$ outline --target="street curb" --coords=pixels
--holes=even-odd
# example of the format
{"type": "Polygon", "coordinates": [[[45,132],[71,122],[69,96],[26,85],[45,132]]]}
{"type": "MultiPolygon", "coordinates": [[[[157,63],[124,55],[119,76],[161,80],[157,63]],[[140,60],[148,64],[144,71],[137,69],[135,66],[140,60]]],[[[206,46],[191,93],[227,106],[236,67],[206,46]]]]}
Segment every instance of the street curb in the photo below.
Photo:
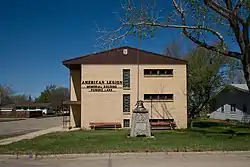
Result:
{"type": "Polygon", "coordinates": [[[40,159],[57,159],[72,158],[76,158],[97,159],[106,159],[113,158],[111,159],[128,158],[126,159],[133,158],[139,158],[148,157],[148,156],[152,157],[157,156],[155,157],[164,156],[180,156],[199,155],[232,155],[245,154],[243,155],[249,154],[250,156],[250,151],[205,151],[203,152],[144,152],[130,153],[132,152],[124,153],[99,153],[79,154],[55,154],[45,155],[25,154],[18,155],[16,154],[10,154],[12,155],[6,154],[0,154],[0,159],[31,159],[35,160],[40,159]]]}

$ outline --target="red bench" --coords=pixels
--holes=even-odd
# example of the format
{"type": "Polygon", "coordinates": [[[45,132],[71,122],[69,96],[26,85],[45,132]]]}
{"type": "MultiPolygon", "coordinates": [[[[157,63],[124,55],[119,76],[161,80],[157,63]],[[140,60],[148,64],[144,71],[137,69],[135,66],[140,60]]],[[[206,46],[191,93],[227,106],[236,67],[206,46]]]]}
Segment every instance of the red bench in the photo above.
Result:
{"type": "Polygon", "coordinates": [[[168,128],[171,129],[175,129],[176,127],[176,123],[174,122],[165,122],[159,121],[161,122],[151,122],[151,128],[154,129],[164,129],[168,128]]]}
{"type": "Polygon", "coordinates": [[[119,122],[90,122],[89,125],[91,129],[104,128],[112,128],[116,129],[117,128],[121,128],[121,123],[119,122]]]}

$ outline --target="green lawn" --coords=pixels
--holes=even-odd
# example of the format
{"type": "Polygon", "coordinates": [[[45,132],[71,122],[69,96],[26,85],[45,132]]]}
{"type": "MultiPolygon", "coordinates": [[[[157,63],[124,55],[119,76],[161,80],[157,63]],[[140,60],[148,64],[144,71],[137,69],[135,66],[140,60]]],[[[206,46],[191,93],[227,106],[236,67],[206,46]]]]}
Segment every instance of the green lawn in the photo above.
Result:
{"type": "Polygon", "coordinates": [[[182,130],[160,131],[153,131],[155,139],[137,138],[127,138],[128,132],[123,130],[107,130],[85,131],[63,132],[44,135],[31,140],[25,140],[5,146],[0,146],[0,153],[27,153],[31,152],[41,154],[66,153],[87,153],[110,152],[141,152],[148,151],[146,152],[157,151],[205,151],[222,150],[226,151],[233,150],[250,150],[250,131],[249,126],[241,125],[232,125],[217,123],[211,125],[205,124],[194,123],[192,130],[182,130]]]}

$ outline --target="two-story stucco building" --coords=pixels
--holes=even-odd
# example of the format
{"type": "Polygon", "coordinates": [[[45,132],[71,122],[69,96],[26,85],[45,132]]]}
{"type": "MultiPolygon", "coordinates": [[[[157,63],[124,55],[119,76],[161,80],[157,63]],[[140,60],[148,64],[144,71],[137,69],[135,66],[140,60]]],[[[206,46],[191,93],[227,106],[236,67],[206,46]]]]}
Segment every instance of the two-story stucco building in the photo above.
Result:
{"type": "Polygon", "coordinates": [[[80,127],[84,129],[89,129],[93,125],[110,125],[114,124],[121,127],[130,127],[132,112],[137,100],[143,100],[145,108],[149,111],[151,122],[161,122],[174,121],[178,128],[187,128],[187,62],[183,60],[162,55],[130,47],[122,47],[63,61],[63,64],[70,70],[70,100],[68,103],[70,106],[70,127],[80,127]]]}

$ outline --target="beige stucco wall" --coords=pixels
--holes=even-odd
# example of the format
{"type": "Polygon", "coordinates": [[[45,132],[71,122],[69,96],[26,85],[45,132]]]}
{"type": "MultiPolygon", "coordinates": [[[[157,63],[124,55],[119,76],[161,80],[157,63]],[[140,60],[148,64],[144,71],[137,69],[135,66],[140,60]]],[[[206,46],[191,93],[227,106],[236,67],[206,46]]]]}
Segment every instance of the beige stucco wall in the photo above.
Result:
{"type": "Polygon", "coordinates": [[[70,113],[71,111],[70,116],[70,126],[73,127],[81,127],[81,105],[71,105],[70,108],[70,113]]]}
{"type": "Polygon", "coordinates": [[[80,92],[81,84],[81,71],[79,70],[70,70],[70,90],[71,88],[70,95],[70,100],[73,101],[81,101],[81,90],[80,92]]]}
{"type": "MultiPolygon", "coordinates": [[[[71,71],[71,95],[71,100],[81,100],[81,127],[88,129],[90,121],[99,122],[119,122],[123,123],[123,119],[131,119],[132,112],[137,100],[137,65],[82,65],[81,71],[71,71]],[[130,90],[115,89],[116,92],[89,92],[89,89],[84,88],[86,85],[81,84],[81,89],[79,85],[83,80],[117,80],[122,81],[122,69],[130,69],[130,90]],[[129,93],[131,98],[131,115],[123,115],[123,94],[129,93]],[[77,81],[77,84],[73,83],[77,81]]],[[[164,119],[173,118],[177,124],[178,128],[187,128],[187,102],[186,93],[187,89],[186,78],[186,65],[140,65],[139,75],[140,73],[140,85],[139,96],[142,101],[146,93],[150,94],[173,93],[174,95],[174,102],[153,102],[151,107],[151,102],[146,102],[144,103],[150,114],[152,109],[152,118],[155,119],[164,117],[164,119]],[[144,68],[159,69],[170,68],[174,69],[174,73],[173,77],[144,77],[143,70],[144,68]]],[[[71,116],[72,120],[73,116],[71,116]]]]}
{"type": "MultiPolygon", "coordinates": [[[[70,101],[81,101],[81,70],[70,70],[70,101]]],[[[81,105],[71,105],[70,108],[70,126],[75,127],[80,127],[81,125],[81,105]]]]}

